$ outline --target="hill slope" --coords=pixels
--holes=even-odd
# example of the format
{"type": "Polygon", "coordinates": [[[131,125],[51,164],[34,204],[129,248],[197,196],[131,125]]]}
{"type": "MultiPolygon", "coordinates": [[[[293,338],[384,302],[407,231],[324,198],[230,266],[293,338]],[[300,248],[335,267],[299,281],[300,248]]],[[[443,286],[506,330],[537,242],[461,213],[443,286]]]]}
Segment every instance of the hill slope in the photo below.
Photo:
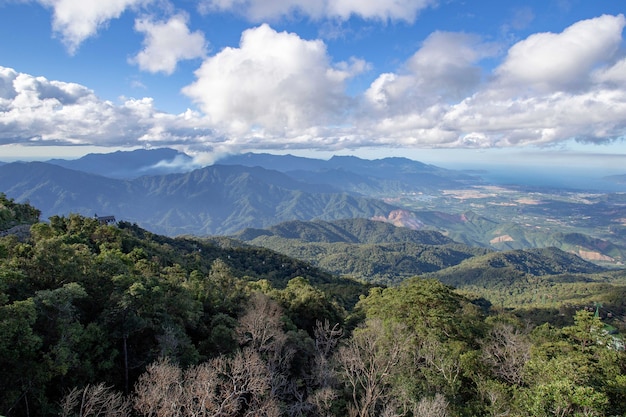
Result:
{"type": "Polygon", "coordinates": [[[505,286],[516,281],[525,280],[529,276],[539,276],[569,274],[591,274],[606,271],[602,267],[587,261],[575,255],[556,248],[537,249],[532,249],[495,252],[469,259],[449,268],[437,272],[432,275],[447,284],[459,287],[471,285],[473,286],[490,287],[505,286]]]}
{"type": "Polygon", "coordinates": [[[264,227],[286,220],[332,219],[383,215],[396,208],[383,202],[335,192],[328,186],[301,183],[280,172],[263,169],[237,166],[212,166],[186,173],[157,176],[146,176],[131,180],[113,179],[63,168],[52,164],[35,162],[31,163],[13,163],[0,166],[0,190],[18,201],[28,200],[41,209],[43,218],[58,214],[78,213],[86,216],[101,215],[115,215],[117,219],[136,223],[154,232],[170,235],[191,234],[200,236],[205,235],[233,233],[246,227],[264,227]]]}
{"type": "Polygon", "coordinates": [[[397,283],[407,278],[455,265],[473,256],[485,254],[489,250],[471,247],[457,243],[435,231],[415,230],[399,227],[386,223],[364,219],[345,219],[330,222],[318,221],[307,222],[295,221],[282,223],[264,230],[258,229],[247,229],[233,236],[248,243],[268,248],[295,258],[305,260],[321,268],[336,274],[346,275],[372,282],[391,284],[397,283]]]}

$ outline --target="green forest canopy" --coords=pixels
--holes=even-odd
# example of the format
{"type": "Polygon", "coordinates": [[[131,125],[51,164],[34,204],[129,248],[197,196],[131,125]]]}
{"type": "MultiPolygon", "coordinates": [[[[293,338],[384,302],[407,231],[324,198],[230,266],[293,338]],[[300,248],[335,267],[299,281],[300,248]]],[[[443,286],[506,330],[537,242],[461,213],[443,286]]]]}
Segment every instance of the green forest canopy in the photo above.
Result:
{"type": "MultiPolygon", "coordinates": [[[[497,415],[624,415],[626,411],[626,358],[620,338],[605,331],[605,323],[591,311],[579,309],[562,325],[532,323],[506,311],[490,308],[489,303],[460,293],[434,279],[412,278],[393,288],[369,288],[357,282],[334,277],[309,265],[261,248],[225,248],[192,239],[168,239],[123,222],[116,226],[101,225],[96,219],[73,215],[33,224],[27,240],[11,235],[0,238],[0,383],[0,414],[7,416],[88,415],[148,416],[239,415],[413,416],[434,415],[464,416],[497,415]]],[[[12,209],[14,223],[18,212],[37,213],[27,205],[12,209]]]]}

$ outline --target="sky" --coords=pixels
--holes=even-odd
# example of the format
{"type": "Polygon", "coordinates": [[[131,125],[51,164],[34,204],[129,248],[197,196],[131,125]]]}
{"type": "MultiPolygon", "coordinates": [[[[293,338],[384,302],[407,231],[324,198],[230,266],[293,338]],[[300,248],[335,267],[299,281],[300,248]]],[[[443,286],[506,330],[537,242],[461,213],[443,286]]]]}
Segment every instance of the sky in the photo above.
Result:
{"type": "Polygon", "coordinates": [[[349,154],[371,158],[397,155],[442,164],[557,165],[584,169],[592,166],[626,174],[626,2],[620,0],[193,0],[0,0],[0,161],[68,157],[125,149],[173,147],[208,162],[217,155],[251,151],[317,156],[349,154]]]}

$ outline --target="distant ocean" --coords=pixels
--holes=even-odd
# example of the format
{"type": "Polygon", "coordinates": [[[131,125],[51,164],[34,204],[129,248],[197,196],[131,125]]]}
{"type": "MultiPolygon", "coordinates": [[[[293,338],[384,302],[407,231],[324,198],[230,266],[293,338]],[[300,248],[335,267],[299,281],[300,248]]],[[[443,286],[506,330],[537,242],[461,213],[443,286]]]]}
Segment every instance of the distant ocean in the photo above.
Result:
{"type": "Polygon", "coordinates": [[[582,169],[575,167],[560,167],[556,168],[548,167],[538,167],[504,166],[492,165],[487,167],[481,167],[481,171],[477,174],[488,182],[500,185],[513,185],[587,191],[608,192],[626,192],[626,184],[613,182],[604,178],[610,175],[626,174],[626,172],[610,172],[598,169],[582,169]]]}

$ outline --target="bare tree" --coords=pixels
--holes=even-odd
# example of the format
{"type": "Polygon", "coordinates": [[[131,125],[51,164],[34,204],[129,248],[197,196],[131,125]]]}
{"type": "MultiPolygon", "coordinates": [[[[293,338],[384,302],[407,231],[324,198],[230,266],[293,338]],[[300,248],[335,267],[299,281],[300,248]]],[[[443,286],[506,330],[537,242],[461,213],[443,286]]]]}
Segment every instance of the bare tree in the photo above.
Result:
{"type": "Polygon", "coordinates": [[[415,406],[413,413],[413,417],[447,417],[450,415],[449,408],[449,404],[443,395],[438,393],[433,397],[425,397],[421,399],[415,406]]]}
{"type": "Polygon", "coordinates": [[[276,302],[264,294],[256,293],[251,296],[249,305],[245,313],[240,317],[237,332],[239,340],[246,348],[258,353],[263,360],[269,373],[270,381],[270,391],[272,396],[277,399],[293,399],[293,386],[289,377],[291,366],[296,350],[287,344],[288,338],[283,329],[283,310],[276,302]]]}
{"type": "Polygon", "coordinates": [[[338,397],[338,393],[337,390],[331,387],[323,387],[316,390],[308,399],[309,402],[314,405],[318,415],[321,417],[331,417],[335,415],[331,411],[335,401],[338,397]]]}
{"type": "Polygon", "coordinates": [[[188,415],[223,417],[232,416],[277,416],[279,412],[278,406],[270,394],[270,381],[267,369],[257,352],[250,349],[244,349],[231,358],[223,356],[216,358],[209,363],[201,366],[199,370],[194,373],[188,372],[187,377],[186,392],[193,395],[186,400],[187,407],[191,410],[195,408],[195,412],[189,412],[188,415]],[[212,394],[208,396],[203,393],[208,387],[212,394]]]}
{"type": "Polygon", "coordinates": [[[337,346],[341,337],[343,336],[343,330],[338,323],[334,324],[332,329],[329,322],[327,319],[322,323],[320,320],[316,321],[316,325],[314,332],[316,352],[321,355],[327,358],[331,356],[332,353],[337,346]]]}
{"type": "Polygon", "coordinates": [[[183,383],[182,378],[182,371],[177,365],[173,364],[166,358],[162,358],[147,367],[146,371],[140,376],[135,386],[135,394],[134,407],[137,412],[146,417],[174,417],[181,416],[182,408],[183,383]]]}
{"type": "Polygon", "coordinates": [[[274,301],[267,296],[261,293],[255,293],[251,296],[249,305],[245,312],[239,319],[239,325],[237,333],[240,343],[250,347],[261,354],[280,350],[286,341],[286,336],[283,330],[283,323],[281,319],[283,314],[281,307],[274,301]]]}
{"type": "Polygon", "coordinates": [[[245,349],[235,354],[232,358],[221,356],[203,364],[189,368],[184,374],[178,366],[171,363],[165,358],[149,366],[145,373],[141,375],[135,387],[135,410],[141,415],[148,417],[182,416],[187,417],[274,417],[279,415],[279,407],[270,392],[270,380],[267,368],[258,354],[251,349],[245,349]]]}
{"type": "Polygon", "coordinates": [[[524,376],[523,371],[525,365],[530,358],[531,343],[527,334],[521,332],[508,323],[498,323],[491,329],[488,340],[483,345],[483,359],[486,364],[489,365],[494,375],[499,379],[510,384],[519,385],[523,383],[524,376]]]}
{"type": "Polygon", "coordinates": [[[314,362],[312,368],[312,383],[321,388],[326,388],[335,386],[336,381],[335,372],[331,363],[331,358],[339,343],[340,338],[343,336],[343,329],[336,323],[332,328],[327,319],[324,323],[317,321],[314,331],[315,341],[315,353],[314,362]]]}
{"type": "Polygon", "coordinates": [[[398,324],[391,324],[387,327],[379,320],[369,320],[365,327],[357,329],[344,346],[340,347],[337,353],[337,359],[341,367],[340,371],[346,384],[352,392],[352,404],[349,410],[350,414],[360,417],[369,417],[379,415],[381,410],[381,406],[386,402],[389,384],[394,373],[399,372],[396,367],[407,358],[411,337],[404,327],[398,324]]]}
{"type": "Polygon", "coordinates": [[[75,388],[62,398],[60,417],[123,417],[130,416],[132,407],[131,401],[122,394],[102,383],[95,385],[88,385],[82,389],[75,388]]]}

